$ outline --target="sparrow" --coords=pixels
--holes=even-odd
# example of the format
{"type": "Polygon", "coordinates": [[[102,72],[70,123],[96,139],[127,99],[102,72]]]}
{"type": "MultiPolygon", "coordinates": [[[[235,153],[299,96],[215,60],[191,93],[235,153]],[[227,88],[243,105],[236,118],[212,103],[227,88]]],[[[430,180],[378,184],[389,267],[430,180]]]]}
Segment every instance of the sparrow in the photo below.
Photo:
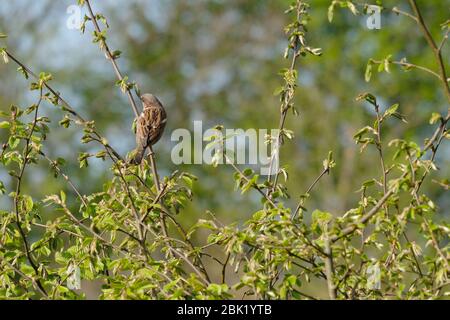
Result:
{"type": "Polygon", "coordinates": [[[139,164],[141,163],[147,148],[153,145],[161,138],[167,121],[167,116],[164,107],[157,97],[152,94],[147,93],[140,97],[143,104],[143,110],[137,119],[136,124],[136,144],[137,146],[135,150],[134,155],[130,162],[133,164],[139,164]]]}

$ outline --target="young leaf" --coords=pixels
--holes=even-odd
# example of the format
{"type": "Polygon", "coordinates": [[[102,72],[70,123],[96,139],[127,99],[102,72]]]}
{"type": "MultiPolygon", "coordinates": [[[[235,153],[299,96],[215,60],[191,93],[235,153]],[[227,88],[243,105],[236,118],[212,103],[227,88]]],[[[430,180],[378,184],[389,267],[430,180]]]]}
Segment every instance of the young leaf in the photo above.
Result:
{"type": "Polygon", "coordinates": [[[373,64],[372,60],[369,60],[369,61],[366,67],[365,76],[365,80],[366,82],[370,82],[370,81],[372,74],[373,64]]]}

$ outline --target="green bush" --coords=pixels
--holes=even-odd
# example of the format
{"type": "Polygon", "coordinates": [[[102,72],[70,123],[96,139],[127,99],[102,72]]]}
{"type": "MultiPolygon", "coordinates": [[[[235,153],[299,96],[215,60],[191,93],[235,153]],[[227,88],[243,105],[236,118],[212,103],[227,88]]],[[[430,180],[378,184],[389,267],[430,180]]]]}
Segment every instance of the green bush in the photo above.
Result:
{"type": "MultiPolygon", "coordinates": [[[[189,201],[197,201],[192,189],[203,182],[189,172],[177,171],[159,178],[153,155],[141,166],[130,165],[109,143],[92,120],[84,119],[53,87],[51,73],[36,74],[5,47],[1,51],[4,62],[13,65],[31,82],[30,90],[37,102],[25,108],[11,105],[9,112],[2,112],[0,126],[8,135],[2,147],[1,164],[14,180],[14,189],[8,190],[1,182],[0,191],[11,199],[12,209],[0,210],[0,299],[85,299],[79,280],[101,282],[100,299],[226,299],[247,297],[261,299],[441,299],[449,294],[449,224],[439,216],[436,203],[420,189],[431,172],[437,170],[436,153],[450,136],[447,127],[450,111],[440,114],[437,106],[429,121],[435,132],[422,143],[401,137],[384,138],[385,126],[408,126],[408,120],[401,114],[401,104],[383,105],[382,98],[369,93],[362,93],[356,99],[373,111],[373,120],[355,133],[354,138],[362,152],[375,151],[379,167],[368,169],[373,177],[362,184],[358,192],[360,200],[346,213],[333,213],[311,208],[308,202],[312,193],[318,191],[318,182],[334,172],[336,164],[332,151],[323,159],[323,167],[304,194],[296,197],[298,204],[292,209],[286,202],[290,196],[286,185],[289,169],[283,167],[272,177],[261,177],[249,168],[240,168],[231,162],[236,186],[241,193],[252,192],[261,199],[261,204],[244,223],[223,224],[211,211],[209,219],[201,219],[187,228],[178,220],[189,201]],[[91,158],[99,158],[109,164],[112,177],[100,191],[86,195],[64,170],[65,159],[52,159],[43,151],[47,138],[53,134],[48,125],[50,119],[42,115],[45,102],[54,105],[63,116],[60,130],[73,126],[84,133],[80,142],[101,147],[97,153],[82,152],[78,157],[80,169],[87,167],[91,158]],[[25,193],[21,185],[26,176],[32,176],[35,165],[46,163],[50,172],[69,188],[37,200],[25,193]],[[76,197],[76,204],[68,204],[67,191],[76,197]],[[51,220],[44,217],[50,211],[59,213],[51,220]],[[410,232],[420,235],[410,240],[410,232]]],[[[309,19],[309,1],[295,0],[286,12],[291,22],[284,28],[288,43],[284,56],[288,68],[281,70],[282,84],[276,91],[280,102],[279,136],[268,137],[268,141],[282,147],[294,139],[292,131],[286,128],[286,119],[298,115],[294,101],[302,72],[299,61],[318,55],[326,63],[326,53],[311,44],[320,42],[307,36],[309,19]]],[[[434,56],[437,71],[402,60],[396,61],[390,55],[381,60],[369,59],[365,73],[366,81],[370,81],[376,69],[381,72],[400,67],[420,77],[421,72],[431,74],[444,94],[448,108],[450,93],[442,51],[445,46],[450,25],[448,21],[441,25],[445,36],[442,40],[433,38],[415,0],[410,0],[411,12],[382,7],[399,15],[399,19],[408,19],[421,32],[434,56]]],[[[94,24],[93,42],[97,43],[117,71],[120,52],[108,48],[108,25],[104,16],[91,10],[90,0],[79,1],[79,6],[87,6],[90,14],[82,24],[94,24]]],[[[331,22],[338,8],[348,8],[353,15],[367,14],[367,6],[345,1],[332,1],[326,14],[331,22]]],[[[132,109],[138,113],[133,94],[139,92],[137,85],[118,72],[116,85],[129,97],[132,109]]],[[[449,187],[448,180],[442,177],[436,183],[446,191],[449,187]]],[[[229,160],[226,150],[218,148],[219,155],[229,160]]],[[[224,140],[214,141],[222,147],[224,140]]]]}

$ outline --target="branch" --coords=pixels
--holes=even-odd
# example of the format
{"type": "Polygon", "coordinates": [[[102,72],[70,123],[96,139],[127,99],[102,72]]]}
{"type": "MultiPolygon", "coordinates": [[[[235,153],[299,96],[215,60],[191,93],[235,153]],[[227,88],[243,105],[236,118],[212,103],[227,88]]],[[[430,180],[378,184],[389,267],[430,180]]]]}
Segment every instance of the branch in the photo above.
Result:
{"type": "MultiPolygon", "coordinates": [[[[111,62],[116,75],[119,81],[123,81],[124,79],[115,59],[106,41],[102,37],[101,42],[101,48],[103,48],[107,57],[111,62]]],[[[150,151],[149,156],[150,158],[151,168],[155,186],[158,193],[160,191],[160,187],[159,178],[156,166],[156,163],[153,151],[150,145],[150,151]]],[[[86,4],[92,21],[95,29],[99,33],[103,32],[102,31],[98,23],[97,18],[93,11],[89,0],[86,0],[86,4]]],[[[140,115],[135,101],[129,86],[125,86],[125,91],[129,99],[132,108],[136,118],[140,115]]],[[[164,215],[161,213],[161,223],[162,227],[163,235],[167,237],[168,235],[167,228],[164,215]]]]}
{"type": "MultiPolygon", "coordinates": [[[[22,181],[28,161],[28,156],[30,155],[31,151],[30,143],[37,123],[38,112],[42,99],[42,87],[39,94],[39,99],[37,103],[31,128],[29,134],[26,139],[26,144],[24,150],[23,159],[23,163],[21,167],[20,172],[17,178],[18,181],[16,186],[16,190],[14,196],[14,207],[16,218],[16,224],[20,234],[24,247],[26,256],[37,277],[39,277],[39,269],[30,251],[30,248],[28,242],[27,237],[21,225],[21,222],[19,208],[19,201],[21,190],[21,185],[22,181]]],[[[43,292],[45,297],[47,294],[39,279],[37,279],[36,283],[40,290],[39,291],[43,292]]]]}
{"type": "MultiPolygon", "coordinates": [[[[441,76],[439,74],[432,70],[428,68],[418,65],[410,63],[403,61],[391,61],[391,63],[397,65],[402,66],[408,68],[413,68],[421,70],[426,72],[436,77],[440,80],[441,80],[441,76]]],[[[380,64],[384,63],[384,61],[376,60],[371,60],[376,64],[380,64]]]]}
{"type": "Polygon", "coordinates": [[[392,12],[394,12],[394,13],[402,15],[412,19],[413,20],[417,22],[418,22],[417,18],[413,15],[407,12],[401,10],[396,7],[394,7],[393,9],[392,7],[392,12]]]}
{"type": "Polygon", "coordinates": [[[324,250],[326,255],[325,258],[325,269],[329,296],[331,300],[335,300],[336,298],[336,287],[334,284],[334,267],[333,260],[332,251],[330,243],[328,236],[326,233],[324,241],[325,250],[324,250]]]}
{"type": "MultiPolygon", "coordinates": [[[[108,59],[109,60],[110,60],[113,66],[116,75],[118,79],[118,80],[123,81],[123,77],[113,56],[105,40],[101,39],[101,44],[102,44],[108,59]]],[[[98,33],[102,32],[97,20],[96,15],[94,14],[89,0],[84,1],[86,4],[95,29],[98,33]]],[[[126,90],[126,92],[133,110],[136,117],[138,117],[139,113],[138,109],[134,100],[133,96],[129,87],[127,85],[126,90]]]]}
{"type": "MultiPolygon", "coordinates": [[[[276,144],[275,152],[279,153],[278,154],[278,162],[279,160],[279,155],[281,143],[282,131],[284,127],[287,115],[289,108],[288,106],[293,98],[293,94],[291,95],[285,95],[281,107],[281,114],[278,129],[279,131],[275,142],[276,144]]],[[[267,190],[267,195],[270,195],[276,188],[278,181],[279,174],[279,170],[277,170],[272,187],[267,190]]],[[[294,70],[297,59],[301,53],[297,50],[295,50],[292,59],[290,67],[291,72],[294,70]]],[[[273,164],[274,156],[276,155],[271,155],[269,170],[268,182],[271,182],[271,176],[273,164]]],[[[294,44],[297,48],[299,40],[297,35],[294,44]]],[[[299,12],[297,18],[299,18],[299,12]]]]}
{"type": "MultiPolygon", "coordinates": [[[[233,168],[240,176],[242,178],[248,183],[250,182],[250,178],[249,180],[240,169],[233,163],[232,159],[231,159],[224,153],[225,158],[228,163],[230,163],[233,168]]],[[[253,188],[256,190],[275,208],[277,207],[276,205],[268,194],[264,193],[264,191],[255,184],[254,183],[253,188]]]]}
{"type": "Polygon", "coordinates": [[[145,241],[144,232],[142,229],[141,223],[141,219],[139,215],[135,206],[133,198],[131,194],[129,186],[122,172],[122,166],[118,162],[114,162],[117,168],[119,173],[119,177],[122,183],[122,187],[124,187],[125,191],[130,202],[132,214],[133,214],[135,219],[137,232],[138,232],[139,243],[143,251],[142,253],[147,256],[147,249],[145,245],[145,241]]]}
{"type": "MultiPolygon", "coordinates": [[[[342,230],[340,235],[335,235],[330,238],[331,241],[334,242],[352,233],[358,229],[358,224],[363,224],[367,222],[374,215],[375,215],[388,199],[395,191],[392,189],[385,193],[384,195],[371,210],[362,217],[358,222],[347,227],[342,230]]],[[[427,150],[432,149],[433,154],[432,159],[434,159],[438,148],[442,139],[445,129],[446,125],[450,119],[450,109],[449,114],[441,121],[441,125],[438,127],[433,135],[424,147],[423,150],[424,151],[420,156],[416,157],[413,162],[417,162],[419,160],[425,155],[427,150]],[[438,141],[438,145],[434,146],[434,142],[438,141]]],[[[405,178],[408,172],[404,172],[400,178],[405,178]]],[[[423,182],[424,177],[422,177],[423,182]]]]}
{"type": "MultiPolygon", "coordinates": [[[[387,173],[385,163],[382,146],[381,132],[382,126],[383,118],[380,113],[380,108],[378,104],[379,103],[375,103],[375,107],[377,122],[376,141],[376,145],[378,152],[379,156],[382,175],[383,194],[385,195],[387,192],[387,173]]],[[[387,215],[389,212],[389,208],[385,204],[384,208],[387,215]]]]}
{"type": "Polygon", "coordinates": [[[448,101],[450,103],[450,90],[447,79],[446,71],[445,67],[440,48],[436,44],[427,26],[417,5],[416,0],[409,0],[410,5],[414,12],[417,19],[417,22],[423,33],[437,60],[441,79],[448,101]]]}
{"type": "MultiPolygon", "coordinates": [[[[437,46],[425,23],[415,0],[409,0],[411,6],[415,14],[415,20],[419,25],[423,33],[437,60],[439,67],[440,75],[439,77],[443,85],[448,100],[450,103],[450,91],[445,68],[441,53],[441,47],[437,46]]],[[[447,124],[450,120],[450,109],[449,107],[446,117],[441,120],[441,124],[435,131],[431,137],[424,146],[422,154],[416,157],[413,162],[416,162],[424,156],[429,149],[432,149],[432,160],[434,158],[443,136],[445,133],[447,124]],[[433,144],[437,141],[436,145],[433,144]]],[[[340,235],[334,235],[329,239],[333,242],[352,233],[358,229],[357,225],[366,223],[373,215],[375,215],[393,193],[395,192],[391,189],[378,201],[376,205],[355,224],[352,224],[342,230],[340,235]]],[[[418,186],[419,189],[427,173],[426,171],[418,186]]],[[[405,178],[408,172],[404,172],[401,178],[405,178]]],[[[415,188],[414,192],[417,193],[418,188],[415,188]]],[[[440,251],[439,246],[435,250],[440,251]]]]}
{"type": "MultiPolygon", "coordinates": [[[[58,98],[58,102],[61,102],[61,107],[62,105],[64,111],[68,112],[72,115],[75,116],[80,123],[85,126],[88,124],[88,121],[85,119],[71,107],[69,103],[53,88],[46,82],[44,80],[43,84],[54,96],[58,98]]],[[[95,128],[94,128],[92,133],[96,136],[96,141],[100,143],[104,147],[106,151],[108,150],[119,160],[123,160],[119,154],[107,143],[104,143],[105,139],[101,136],[95,128]]],[[[29,68],[10,53],[9,51],[5,50],[6,53],[9,58],[25,70],[27,74],[31,75],[35,79],[39,80],[39,76],[37,75],[29,68]]]]}
{"type": "Polygon", "coordinates": [[[440,50],[438,51],[442,51],[443,48],[445,44],[448,39],[450,31],[450,29],[448,26],[445,34],[440,44],[438,49],[440,50]]]}
{"type": "Polygon", "coordinates": [[[39,152],[52,166],[66,181],[86,208],[88,207],[86,201],[72,181],[61,169],[56,161],[54,161],[47,156],[44,152],[40,151],[39,152]]]}
{"type": "MultiPolygon", "coordinates": [[[[320,174],[313,182],[309,187],[305,193],[306,194],[310,194],[310,193],[313,189],[315,186],[326,173],[329,173],[330,169],[329,167],[325,168],[324,168],[320,174]]],[[[292,216],[292,219],[296,219],[295,218],[299,211],[302,207],[302,202],[300,201],[295,210],[292,216]]]]}
{"type": "Polygon", "coordinates": [[[0,261],[4,262],[6,265],[12,269],[18,274],[32,283],[33,287],[39,291],[42,295],[47,297],[48,299],[48,295],[45,290],[43,290],[41,285],[34,279],[30,277],[25,274],[19,269],[10,263],[1,256],[0,257],[0,261]]]}
{"type": "Polygon", "coordinates": [[[330,237],[330,242],[335,242],[341,238],[346,236],[352,233],[356,230],[358,229],[358,224],[364,224],[368,221],[375,215],[388,199],[394,192],[395,191],[391,189],[381,198],[371,210],[361,217],[361,219],[356,223],[352,224],[341,231],[339,235],[334,235],[330,237]]]}
{"type": "MultiPolygon", "coordinates": [[[[156,162],[154,157],[154,153],[151,144],[149,147],[149,156],[152,173],[154,184],[158,193],[162,192],[161,191],[161,188],[159,180],[159,178],[156,166],[156,162]]],[[[163,234],[166,237],[168,237],[168,233],[164,214],[161,210],[160,215],[160,221],[163,234]]],[[[158,201],[162,204],[161,197],[158,201]]]]}

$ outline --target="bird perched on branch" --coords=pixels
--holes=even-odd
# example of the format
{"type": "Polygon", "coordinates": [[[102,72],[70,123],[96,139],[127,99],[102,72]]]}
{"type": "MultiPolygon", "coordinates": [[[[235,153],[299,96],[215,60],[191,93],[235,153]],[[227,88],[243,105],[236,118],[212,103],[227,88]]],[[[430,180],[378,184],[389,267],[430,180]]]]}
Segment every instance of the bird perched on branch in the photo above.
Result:
{"type": "Polygon", "coordinates": [[[167,116],[164,107],[157,97],[152,94],[144,94],[140,97],[143,103],[143,110],[137,119],[136,124],[136,142],[137,146],[134,152],[135,154],[130,162],[133,164],[140,164],[144,156],[146,149],[153,145],[161,138],[167,121],[167,116]]]}

